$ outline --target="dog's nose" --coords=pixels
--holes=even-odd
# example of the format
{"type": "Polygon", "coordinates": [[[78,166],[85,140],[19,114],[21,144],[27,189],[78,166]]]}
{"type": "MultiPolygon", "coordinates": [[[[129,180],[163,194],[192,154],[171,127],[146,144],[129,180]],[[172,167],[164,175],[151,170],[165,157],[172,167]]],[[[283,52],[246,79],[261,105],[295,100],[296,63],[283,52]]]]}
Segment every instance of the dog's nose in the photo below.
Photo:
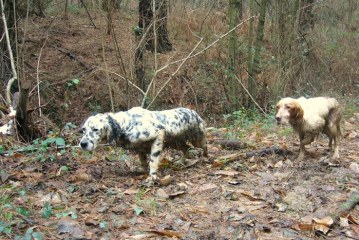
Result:
{"type": "Polygon", "coordinates": [[[276,123],[279,124],[280,124],[281,120],[281,118],[279,117],[275,117],[276,123]]]}
{"type": "Polygon", "coordinates": [[[89,145],[88,144],[87,142],[81,142],[80,145],[82,149],[87,149],[85,148],[89,145]]]}

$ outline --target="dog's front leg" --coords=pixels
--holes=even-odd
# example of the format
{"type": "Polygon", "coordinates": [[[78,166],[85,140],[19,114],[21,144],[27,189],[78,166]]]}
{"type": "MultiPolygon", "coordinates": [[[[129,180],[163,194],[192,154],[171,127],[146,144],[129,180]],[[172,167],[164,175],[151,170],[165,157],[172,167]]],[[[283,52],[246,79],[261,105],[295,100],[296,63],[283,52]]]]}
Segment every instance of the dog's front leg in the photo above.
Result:
{"type": "Polygon", "coordinates": [[[145,152],[141,152],[138,154],[141,166],[141,167],[140,171],[143,172],[147,172],[148,166],[148,165],[146,157],[146,153],[145,152]]]}
{"type": "Polygon", "coordinates": [[[160,160],[160,156],[163,149],[164,139],[165,135],[165,131],[164,130],[160,130],[158,135],[156,139],[154,141],[151,147],[150,164],[149,162],[150,173],[149,171],[150,176],[147,178],[146,182],[151,184],[158,179],[157,178],[157,174],[159,166],[160,160]]]}
{"type": "Polygon", "coordinates": [[[318,134],[312,133],[314,134],[309,134],[305,136],[306,135],[300,135],[300,148],[299,155],[297,159],[297,161],[300,161],[304,159],[305,153],[305,145],[309,144],[314,141],[314,140],[317,135],[318,134]]]}

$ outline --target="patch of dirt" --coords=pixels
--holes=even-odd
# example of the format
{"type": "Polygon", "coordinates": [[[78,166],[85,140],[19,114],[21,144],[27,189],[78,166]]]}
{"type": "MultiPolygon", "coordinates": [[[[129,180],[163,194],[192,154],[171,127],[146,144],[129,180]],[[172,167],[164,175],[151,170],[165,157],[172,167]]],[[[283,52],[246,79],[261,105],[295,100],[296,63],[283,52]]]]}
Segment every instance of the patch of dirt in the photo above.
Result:
{"type": "Polygon", "coordinates": [[[338,222],[325,224],[315,222],[329,218],[336,220],[338,210],[358,188],[359,173],[355,167],[359,164],[358,139],[358,130],[354,126],[343,139],[340,152],[341,156],[338,164],[333,164],[328,160],[327,139],[319,138],[317,142],[307,146],[307,158],[301,162],[294,160],[298,151],[298,140],[296,135],[282,136],[277,134],[259,135],[260,130],[247,135],[248,147],[240,150],[226,150],[212,143],[221,135],[209,133],[209,158],[194,158],[187,161],[188,168],[178,163],[181,156],[175,151],[165,151],[161,167],[161,177],[168,176],[163,185],[147,188],[141,187],[141,183],[147,176],[134,170],[139,164],[135,155],[112,146],[102,147],[92,154],[75,149],[69,149],[64,152],[47,152],[48,156],[53,155],[54,159],[43,162],[37,161],[35,155],[19,153],[3,158],[1,162],[2,176],[1,199],[7,196],[11,198],[11,209],[1,206],[5,212],[15,212],[18,207],[29,209],[30,213],[27,217],[17,213],[13,218],[12,233],[6,236],[23,235],[26,230],[33,226],[48,239],[202,239],[312,239],[316,238],[333,239],[357,239],[359,229],[358,225],[359,209],[357,205],[338,222]],[[274,146],[287,150],[276,154],[246,157],[245,152],[256,151],[274,146]],[[52,215],[44,217],[45,206],[52,206],[52,215]],[[232,161],[221,161],[228,155],[232,155],[232,161]],[[240,156],[234,159],[233,154],[240,156]],[[20,195],[21,189],[26,192],[20,195]]]}

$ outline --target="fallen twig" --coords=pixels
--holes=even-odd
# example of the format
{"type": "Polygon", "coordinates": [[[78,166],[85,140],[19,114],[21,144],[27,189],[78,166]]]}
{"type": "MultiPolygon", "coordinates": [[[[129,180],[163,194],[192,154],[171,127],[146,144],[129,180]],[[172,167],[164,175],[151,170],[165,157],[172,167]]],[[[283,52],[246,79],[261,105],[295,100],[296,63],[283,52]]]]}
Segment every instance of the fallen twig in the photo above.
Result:
{"type": "Polygon", "coordinates": [[[218,164],[221,165],[220,163],[226,163],[238,160],[241,158],[245,159],[250,158],[254,156],[262,157],[265,156],[272,154],[283,155],[285,156],[290,154],[292,153],[291,151],[275,147],[269,147],[271,148],[266,148],[254,151],[243,153],[236,153],[218,157],[213,161],[218,164]]]}
{"type": "Polygon", "coordinates": [[[353,209],[358,203],[359,205],[359,191],[353,191],[349,196],[348,198],[339,208],[332,216],[336,223],[338,223],[339,218],[342,217],[347,217],[351,209],[353,209]]]}
{"type": "Polygon", "coordinates": [[[243,149],[248,147],[248,144],[246,143],[244,143],[239,140],[235,140],[221,139],[216,139],[218,140],[214,140],[213,143],[214,144],[220,145],[222,148],[227,149],[234,150],[243,149]]]}

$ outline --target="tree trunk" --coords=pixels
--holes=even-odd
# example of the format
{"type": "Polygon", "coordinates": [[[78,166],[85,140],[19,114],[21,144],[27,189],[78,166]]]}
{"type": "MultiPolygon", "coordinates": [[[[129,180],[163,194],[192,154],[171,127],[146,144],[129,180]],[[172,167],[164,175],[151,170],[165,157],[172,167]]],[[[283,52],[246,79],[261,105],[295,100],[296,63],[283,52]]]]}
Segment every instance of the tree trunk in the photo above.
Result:
{"type": "Polygon", "coordinates": [[[286,86],[290,89],[295,89],[295,77],[293,77],[294,73],[298,71],[294,69],[300,65],[297,60],[298,49],[296,43],[297,43],[296,39],[298,35],[295,29],[297,29],[296,22],[301,0],[296,0],[292,1],[286,0],[276,0],[277,18],[278,36],[277,55],[278,63],[280,71],[278,80],[280,92],[282,95],[284,86],[286,86]],[[295,64],[294,61],[297,63],[299,64],[295,64]]]}
{"type": "MultiPolygon", "coordinates": [[[[167,11],[168,5],[168,0],[155,0],[156,8],[156,12],[155,17],[157,28],[156,27],[157,43],[157,52],[162,53],[172,51],[172,44],[170,41],[167,28],[167,23],[168,15],[167,11]]],[[[152,25],[154,19],[153,15],[152,6],[152,1],[144,0],[139,0],[139,21],[138,25],[140,29],[143,29],[143,33],[146,33],[145,38],[145,45],[147,50],[154,52],[155,48],[155,44],[153,31],[147,29],[152,25]]]]}
{"type": "Polygon", "coordinates": [[[29,127],[29,123],[27,111],[28,98],[30,89],[31,87],[31,83],[29,80],[20,82],[20,91],[19,100],[16,109],[16,126],[17,130],[23,141],[29,141],[37,137],[34,132],[33,128],[29,127]]]}
{"type": "Polygon", "coordinates": [[[107,34],[110,35],[113,27],[113,23],[112,16],[113,10],[115,6],[115,0],[105,0],[103,3],[103,7],[107,14],[107,34]]]}
{"type": "MultiPolygon", "coordinates": [[[[236,31],[232,31],[229,36],[228,50],[229,54],[228,75],[229,96],[230,102],[230,110],[233,111],[239,107],[239,85],[234,75],[236,72],[236,59],[238,59],[237,44],[238,37],[236,31]]],[[[242,7],[242,0],[229,0],[229,30],[235,27],[241,19],[242,7]]]]}
{"type": "MultiPolygon", "coordinates": [[[[257,75],[261,72],[260,65],[261,56],[260,56],[264,34],[264,28],[265,20],[266,8],[268,0],[262,0],[260,8],[260,12],[257,29],[256,32],[256,40],[254,46],[254,53],[252,62],[249,69],[248,68],[249,82],[249,89],[248,89],[254,100],[257,96],[257,75]]],[[[250,106],[254,106],[252,102],[249,102],[250,106]]]]}
{"type": "Polygon", "coordinates": [[[309,43],[306,39],[306,36],[311,29],[313,29],[314,25],[314,15],[312,12],[314,0],[302,0],[302,4],[300,10],[299,22],[298,23],[299,27],[298,31],[299,35],[299,46],[301,46],[302,50],[302,55],[304,56],[308,56],[311,47],[310,47],[309,43]]]}
{"type": "MultiPolygon", "coordinates": [[[[254,18],[252,18],[249,20],[248,33],[248,39],[247,46],[248,44],[247,51],[247,69],[250,69],[252,64],[253,50],[254,29],[254,18]]],[[[249,0],[249,8],[250,16],[252,16],[255,14],[254,5],[254,0],[249,0]]],[[[244,106],[248,106],[248,99],[250,99],[244,93],[243,98],[243,102],[244,106]]]]}

